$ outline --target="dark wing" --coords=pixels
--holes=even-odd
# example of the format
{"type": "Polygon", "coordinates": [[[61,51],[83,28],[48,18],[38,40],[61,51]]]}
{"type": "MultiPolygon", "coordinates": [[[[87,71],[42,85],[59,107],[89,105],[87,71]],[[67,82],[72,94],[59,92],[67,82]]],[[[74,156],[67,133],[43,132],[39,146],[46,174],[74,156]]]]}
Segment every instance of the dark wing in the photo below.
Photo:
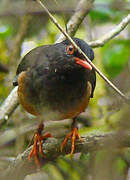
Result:
{"type": "Polygon", "coordinates": [[[96,74],[94,69],[93,68],[89,75],[89,82],[91,83],[92,87],[91,98],[93,98],[94,94],[94,92],[96,84],[96,74]]]}
{"type": "Polygon", "coordinates": [[[18,75],[23,71],[27,71],[29,67],[30,68],[33,67],[40,58],[38,58],[42,56],[40,55],[45,52],[45,50],[48,46],[47,44],[46,46],[42,46],[35,48],[25,55],[21,60],[18,66],[16,73],[16,75],[13,81],[13,86],[17,86],[18,84],[18,75]]]}

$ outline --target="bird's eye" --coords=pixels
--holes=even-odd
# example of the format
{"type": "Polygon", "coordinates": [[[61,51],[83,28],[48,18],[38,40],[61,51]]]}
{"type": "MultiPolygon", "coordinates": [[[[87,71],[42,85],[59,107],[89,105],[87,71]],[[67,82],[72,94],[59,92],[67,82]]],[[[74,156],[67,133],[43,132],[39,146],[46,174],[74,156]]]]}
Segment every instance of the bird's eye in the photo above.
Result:
{"type": "Polygon", "coordinates": [[[67,48],[67,55],[72,55],[74,53],[74,49],[73,45],[68,45],[67,48]]]}

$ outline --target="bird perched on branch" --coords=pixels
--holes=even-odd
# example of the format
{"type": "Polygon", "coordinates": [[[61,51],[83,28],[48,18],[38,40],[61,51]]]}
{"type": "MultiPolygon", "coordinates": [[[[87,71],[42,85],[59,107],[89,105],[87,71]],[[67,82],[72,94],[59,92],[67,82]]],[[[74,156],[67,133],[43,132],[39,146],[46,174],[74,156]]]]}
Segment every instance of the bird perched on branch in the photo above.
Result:
{"type": "MultiPolygon", "coordinates": [[[[71,132],[67,134],[61,146],[61,152],[70,137],[72,140],[71,153],[71,157],[75,148],[75,139],[80,137],[78,131],[76,124],[76,117],[86,109],[88,105],[89,101],[93,96],[94,91],[96,83],[96,78],[95,71],[82,55],[75,49],[69,40],[65,40],[59,43],[51,45],[46,45],[38,47],[32,50],[27,54],[23,58],[18,66],[15,79],[14,78],[13,85],[18,87],[18,96],[19,102],[23,107],[26,111],[36,116],[41,116],[43,120],[61,120],[70,118],[73,119],[72,128],[71,132]]],[[[29,160],[34,155],[37,166],[39,166],[38,155],[37,155],[39,151],[44,158],[42,150],[42,141],[52,135],[49,133],[42,135],[42,131],[44,126],[41,122],[34,137],[34,144],[29,156],[29,160]]],[[[94,53],[92,49],[86,42],[82,40],[77,38],[73,38],[74,41],[88,57],[92,61],[94,58],[94,53]]]]}

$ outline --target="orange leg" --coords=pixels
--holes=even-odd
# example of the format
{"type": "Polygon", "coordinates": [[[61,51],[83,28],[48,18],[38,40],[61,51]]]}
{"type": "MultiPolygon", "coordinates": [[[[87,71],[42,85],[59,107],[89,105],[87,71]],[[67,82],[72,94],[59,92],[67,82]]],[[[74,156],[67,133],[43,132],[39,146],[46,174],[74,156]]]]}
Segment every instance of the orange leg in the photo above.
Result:
{"type": "Polygon", "coordinates": [[[32,149],[29,154],[28,159],[30,160],[34,154],[35,160],[36,165],[39,169],[40,165],[38,158],[38,151],[42,156],[44,159],[45,157],[45,156],[42,150],[42,146],[43,142],[42,141],[50,137],[52,137],[50,133],[46,133],[43,137],[41,134],[44,127],[42,122],[38,127],[37,131],[34,136],[34,141],[32,149]]]}
{"type": "Polygon", "coordinates": [[[71,154],[70,152],[71,159],[75,149],[75,141],[76,139],[80,139],[80,136],[78,132],[78,128],[77,127],[73,127],[71,132],[67,134],[64,140],[61,145],[61,151],[62,153],[63,149],[66,145],[69,139],[71,138],[71,142],[72,140],[71,145],[71,154]]]}

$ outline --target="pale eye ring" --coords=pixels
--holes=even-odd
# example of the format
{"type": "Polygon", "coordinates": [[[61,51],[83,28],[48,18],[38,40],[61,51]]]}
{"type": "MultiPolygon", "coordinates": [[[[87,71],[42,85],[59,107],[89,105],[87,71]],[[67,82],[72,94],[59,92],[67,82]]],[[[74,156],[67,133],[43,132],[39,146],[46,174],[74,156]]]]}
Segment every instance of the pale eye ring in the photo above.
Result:
{"type": "Polygon", "coordinates": [[[74,46],[72,45],[68,45],[67,48],[67,55],[71,55],[74,54],[74,46]]]}

